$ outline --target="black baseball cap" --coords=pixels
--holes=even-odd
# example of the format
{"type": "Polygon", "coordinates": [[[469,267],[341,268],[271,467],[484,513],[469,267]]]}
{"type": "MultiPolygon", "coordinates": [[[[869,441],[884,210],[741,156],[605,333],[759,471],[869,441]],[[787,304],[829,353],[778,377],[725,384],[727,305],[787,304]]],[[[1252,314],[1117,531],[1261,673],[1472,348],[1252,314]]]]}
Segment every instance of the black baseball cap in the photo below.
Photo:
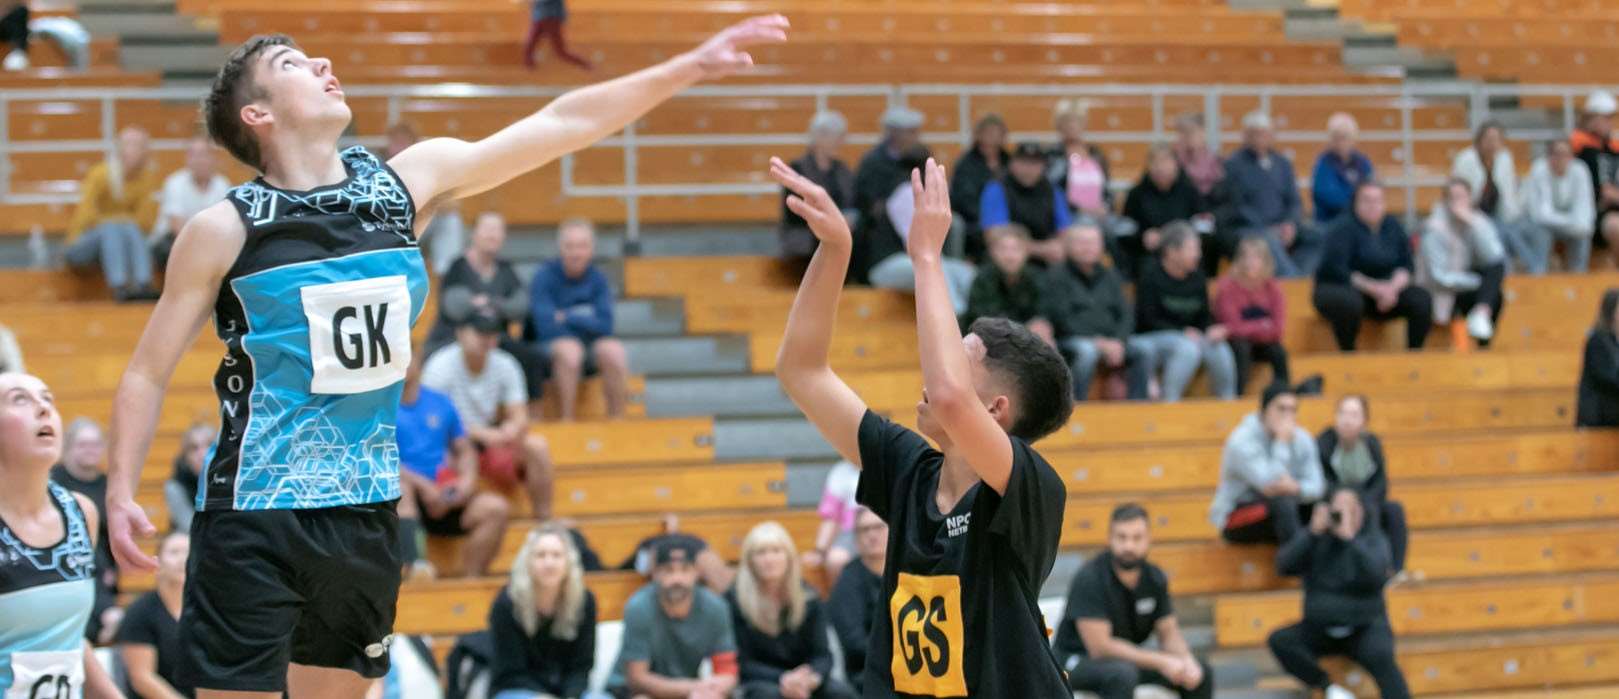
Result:
{"type": "Polygon", "coordinates": [[[1037,143],[1031,142],[1022,142],[1017,145],[1012,156],[1014,158],[1020,158],[1046,160],[1047,156],[1045,149],[1037,143]]]}
{"type": "Polygon", "coordinates": [[[470,327],[482,333],[491,334],[498,334],[504,332],[505,324],[492,309],[480,308],[473,311],[461,322],[460,327],[470,327]]]}
{"type": "Polygon", "coordinates": [[[653,569],[657,568],[670,563],[683,562],[694,565],[698,556],[705,547],[702,541],[694,537],[676,534],[662,537],[653,544],[653,569]]]}

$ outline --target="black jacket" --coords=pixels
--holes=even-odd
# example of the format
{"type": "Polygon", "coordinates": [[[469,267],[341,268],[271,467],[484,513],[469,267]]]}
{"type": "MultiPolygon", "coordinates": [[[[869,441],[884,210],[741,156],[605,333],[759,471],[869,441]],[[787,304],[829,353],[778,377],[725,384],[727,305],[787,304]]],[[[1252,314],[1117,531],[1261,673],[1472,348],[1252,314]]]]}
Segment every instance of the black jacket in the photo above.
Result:
{"type": "Polygon", "coordinates": [[[1045,316],[1052,323],[1058,337],[1103,337],[1124,340],[1134,331],[1134,312],[1124,294],[1122,277],[1115,269],[1099,264],[1090,275],[1084,275],[1071,261],[1049,271],[1045,316]]]}
{"type": "Polygon", "coordinates": [[[593,594],[586,589],[580,625],[573,640],[567,641],[552,637],[548,627],[549,620],[543,619],[537,633],[530,637],[515,618],[513,601],[504,587],[497,596],[488,613],[488,623],[492,639],[493,656],[490,663],[491,674],[490,695],[509,689],[524,690],[548,694],[567,699],[581,696],[587,689],[595,658],[596,602],[593,594]]]}
{"type": "Polygon", "coordinates": [[[979,220],[979,211],[981,195],[986,184],[1002,175],[1010,158],[1009,154],[1003,149],[1000,155],[1000,168],[992,169],[983,155],[974,144],[956,161],[950,183],[950,197],[953,210],[963,218],[969,226],[977,228],[979,220]]]}
{"type": "MultiPolygon", "coordinates": [[[[1376,467],[1375,473],[1359,488],[1367,498],[1379,505],[1387,500],[1388,484],[1385,455],[1379,438],[1369,432],[1364,432],[1361,438],[1365,441],[1371,458],[1376,467]]],[[[1331,464],[1331,455],[1338,445],[1339,439],[1334,429],[1330,427],[1318,435],[1318,454],[1328,485],[1328,492],[1340,484],[1339,478],[1331,464]]]]}
{"type": "Polygon", "coordinates": [[[821,677],[829,677],[833,664],[825,616],[818,595],[812,590],[807,590],[806,610],[802,623],[795,629],[783,629],[778,635],[770,636],[751,626],[742,614],[734,588],[726,592],[726,600],[730,608],[737,645],[740,682],[778,682],[782,675],[802,665],[808,665],[821,677]]]}
{"type": "Polygon", "coordinates": [[[1577,417],[1576,425],[1582,427],[1619,427],[1619,340],[1613,333],[1594,328],[1588,335],[1585,346],[1578,390],[1577,417]]]}
{"type": "Polygon", "coordinates": [[[1331,533],[1315,534],[1303,527],[1277,551],[1276,565],[1279,575],[1301,577],[1304,590],[1304,619],[1313,624],[1341,626],[1363,626],[1387,615],[1383,589],[1391,574],[1392,558],[1389,541],[1377,524],[1377,519],[1369,514],[1360,532],[1352,541],[1345,542],[1331,533]]]}

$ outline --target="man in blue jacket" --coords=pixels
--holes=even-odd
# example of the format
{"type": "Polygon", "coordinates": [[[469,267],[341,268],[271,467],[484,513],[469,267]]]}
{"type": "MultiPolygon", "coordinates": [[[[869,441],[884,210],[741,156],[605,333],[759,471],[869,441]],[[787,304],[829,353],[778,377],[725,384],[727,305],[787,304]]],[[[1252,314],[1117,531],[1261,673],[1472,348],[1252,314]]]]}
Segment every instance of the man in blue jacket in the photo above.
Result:
{"type": "Polygon", "coordinates": [[[570,421],[575,417],[579,384],[588,364],[600,373],[603,380],[608,416],[622,417],[627,400],[628,361],[624,345],[613,336],[614,312],[613,293],[606,276],[593,264],[594,232],[591,222],[572,218],[559,226],[560,258],[541,264],[536,272],[530,289],[532,318],[540,348],[549,358],[553,380],[559,397],[561,420],[570,421]]]}
{"type": "Polygon", "coordinates": [[[1292,161],[1276,149],[1271,120],[1265,113],[1256,111],[1243,118],[1243,146],[1226,160],[1225,169],[1231,196],[1230,226],[1240,238],[1262,237],[1270,244],[1277,276],[1286,278],[1311,276],[1321,259],[1322,241],[1318,232],[1306,225],[1302,219],[1302,206],[1292,161]]]}

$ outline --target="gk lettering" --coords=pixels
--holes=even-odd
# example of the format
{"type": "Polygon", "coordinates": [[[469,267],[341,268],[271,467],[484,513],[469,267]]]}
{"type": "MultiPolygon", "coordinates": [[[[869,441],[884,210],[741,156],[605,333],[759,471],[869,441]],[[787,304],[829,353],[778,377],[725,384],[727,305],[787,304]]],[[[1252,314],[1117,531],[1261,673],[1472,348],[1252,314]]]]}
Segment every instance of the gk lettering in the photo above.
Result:
{"type": "Polygon", "coordinates": [[[334,342],[334,350],[340,363],[347,369],[354,370],[369,367],[373,368],[391,363],[391,350],[384,332],[389,307],[387,303],[359,307],[347,306],[339,308],[332,318],[332,335],[334,342]]]}

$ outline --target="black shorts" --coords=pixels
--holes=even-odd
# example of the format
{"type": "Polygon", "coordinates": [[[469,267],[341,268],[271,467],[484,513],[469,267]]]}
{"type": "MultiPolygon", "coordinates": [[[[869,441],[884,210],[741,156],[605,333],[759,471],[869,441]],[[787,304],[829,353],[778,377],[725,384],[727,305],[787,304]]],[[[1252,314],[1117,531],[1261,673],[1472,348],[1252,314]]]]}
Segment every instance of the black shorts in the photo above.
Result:
{"type": "Polygon", "coordinates": [[[183,683],[205,689],[265,692],[285,691],[288,663],[351,670],[371,679],[385,676],[401,578],[395,502],[306,510],[206,511],[196,513],[191,529],[191,546],[180,629],[181,655],[179,673],[183,683]]]}
{"type": "Polygon", "coordinates": [[[468,531],[463,525],[463,518],[467,508],[465,504],[450,509],[441,517],[434,517],[428,512],[419,495],[413,495],[416,499],[419,521],[424,531],[430,535],[446,537],[457,537],[465,535],[468,531]]]}

